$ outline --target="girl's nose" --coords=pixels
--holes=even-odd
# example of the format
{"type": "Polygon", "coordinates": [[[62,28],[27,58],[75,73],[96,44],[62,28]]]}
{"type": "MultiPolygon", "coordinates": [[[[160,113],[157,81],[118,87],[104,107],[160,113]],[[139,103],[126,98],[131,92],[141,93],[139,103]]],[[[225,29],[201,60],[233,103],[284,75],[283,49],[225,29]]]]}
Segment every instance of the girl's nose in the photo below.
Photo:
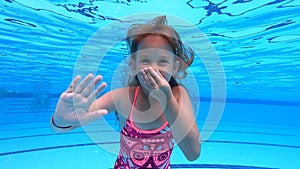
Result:
{"type": "Polygon", "coordinates": [[[157,64],[154,62],[153,62],[148,66],[155,68],[156,69],[157,68],[157,64]]]}

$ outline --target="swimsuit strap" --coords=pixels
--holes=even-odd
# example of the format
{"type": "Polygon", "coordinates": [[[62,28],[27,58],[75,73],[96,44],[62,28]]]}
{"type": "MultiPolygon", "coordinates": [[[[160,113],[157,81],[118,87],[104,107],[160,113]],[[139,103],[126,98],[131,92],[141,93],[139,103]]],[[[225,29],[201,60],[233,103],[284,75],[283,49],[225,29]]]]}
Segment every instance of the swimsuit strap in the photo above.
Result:
{"type": "Polygon", "coordinates": [[[138,94],[139,90],[139,87],[136,87],[133,101],[131,109],[129,116],[130,121],[133,121],[132,118],[135,106],[138,94]]]}
{"type": "Polygon", "coordinates": [[[164,129],[168,126],[169,126],[168,121],[167,121],[160,127],[155,129],[149,130],[145,130],[141,129],[135,125],[133,118],[134,109],[136,104],[138,94],[139,90],[139,87],[136,87],[135,94],[134,93],[134,98],[131,109],[128,120],[129,120],[129,123],[131,123],[132,127],[136,130],[143,133],[147,134],[151,134],[156,133],[164,129]]]}

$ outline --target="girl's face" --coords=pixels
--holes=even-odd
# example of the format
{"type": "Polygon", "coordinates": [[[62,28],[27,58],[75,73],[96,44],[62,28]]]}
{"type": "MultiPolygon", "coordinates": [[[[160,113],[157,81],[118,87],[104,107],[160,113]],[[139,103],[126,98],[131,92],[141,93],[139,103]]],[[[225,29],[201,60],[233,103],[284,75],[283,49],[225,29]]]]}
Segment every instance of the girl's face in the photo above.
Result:
{"type": "Polygon", "coordinates": [[[167,73],[168,75],[169,76],[165,76],[169,82],[170,78],[169,74],[170,75],[175,75],[179,67],[179,61],[175,60],[175,57],[172,51],[174,50],[172,48],[166,39],[161,36],[157,35],[149,35],[140,41],[139,45],[137,47],[136,57],[132,64],[132,68],[135,74],[139,72],[144,68],[148,67],[152,67],[159,70],[162,73],[167,73]]]}

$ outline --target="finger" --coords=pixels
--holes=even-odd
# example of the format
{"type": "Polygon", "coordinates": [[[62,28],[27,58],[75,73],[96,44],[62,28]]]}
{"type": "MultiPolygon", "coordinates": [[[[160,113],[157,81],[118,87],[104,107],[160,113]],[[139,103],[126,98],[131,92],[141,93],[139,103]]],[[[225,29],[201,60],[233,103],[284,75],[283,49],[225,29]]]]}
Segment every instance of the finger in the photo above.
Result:
{"type": "Polygon", "coordinates": [[[94,80],[94,84],[96,85],[104,78],[100,75],[96,76],[96,78],[94,80]]]}
{"type": "Polygon", "coordinates": [[[77,84],[81,78],[81,76],[77,75],[72,81],[66,91],[68,93],[69,93],[73,92],[76,87],[77,84]]]}
{"type": "Polygon", "coordinates": [[[142,77],[144,81],[143,82],[144,84],[149,86],[150,85],[149,81],[150,81],[148,73],[146,70],[143,70],[143,76],[142,77]]]}
{"type": "Polygon", "coordinates": [[[91,79],[93,79],[94,76],[92,74],[88,74],[90,75],[86,76],[84,80],[76,87],[74,92],[77,93],[81,93],[84,88],[90,83],[91,79]]]}
{"type": "Polygon", "coordinates": [[[108,114],[108,111],[105,109],[102,109],[98,110],[91,112],[86,113],[78,115],[78,120],[80,121],[81,125],[83,125],[95,120],[104,115],[108,114]]]}
{"type": "Polygon", "coordinates": [[[150,72],[146,74],[146,82],[148,82],[148,85],[153,88],[156,88],[157,84],[158,86],[157,79],[156,81],[150,72]]]}
{"type": "Polygon", "coordinates": [[[90,83],[89,85],[84,88],[83,89],[81,93],[82,96],[86,98],[91,94],[95,86],[93,83],[90,83]]]}
{"type": "Polygon", "coordinates": [[[81,93],[83,97],[84,97],[88,98],[94,89],[97,83],[101,81],[102,80],[102,76],[100,75],[99,75],[94,79],[94,83],[90,83],[87,87],[85,87],[81,93]]]}
{"type": "Polygon", "coordinates": [[[140,83],[141,87],[143,87],[147,92],[151,91],[151,88],[148,82],[148,78],[144,71],[141,71],[143,72],[139,75],[140,77],[140,83]]]}
{"type": "Polygon", "coordinates": [[[96,98],[99,97],[102,92],[107,86],[108,85],[104,82],[100,84],[97,88],[98,89],[93,90],[95,91],[91,93],[88,97],[89,101],[93,102],[92,101],[96,98]]]}
{"type": "Polygon", "coordinates": [[[163,75],[159,70],[158,68],[156,71],[157,73],[160,77],[161,78],[165,78],[163,75]]]}
{"type": "MultiPolygon", "coordinates": [[[[148,73],[152,78],[155,82],[156,84],[160,84],[162,79],[158,73],[160,72],[158,72],[152,68],[150,68],[149,71],[149,73],[148,73]]],[[[150,77],[149,79],[151,79],[150,77]]]]}
{"type": "MultiPolygon", "coordinates": [[[[96,98],[99,97],[103,90],[107,87],[107,83],[103,82],[97,87],[97,88],[94,92],[93,94],[96,98]]],[[[103,78],[101,75],[99,75],[94,79],[94,83],[95,85],[99,83],[103,78]]]]}

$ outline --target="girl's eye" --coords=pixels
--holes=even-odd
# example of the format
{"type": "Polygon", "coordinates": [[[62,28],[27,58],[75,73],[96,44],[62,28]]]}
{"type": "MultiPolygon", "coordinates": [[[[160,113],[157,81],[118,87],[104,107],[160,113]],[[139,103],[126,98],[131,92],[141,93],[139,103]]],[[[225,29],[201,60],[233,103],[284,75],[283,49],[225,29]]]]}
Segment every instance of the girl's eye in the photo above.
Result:
{"type": "Polygon", "coordinates": [[[149,60],[141,60],[140,62],[143,64],[148,64],[149,62],[149,60]]]}
{"type": "Polygon", "coordinates": [[[165,65],[169,63],[167,60],[161,60],[158,62],[162,65],[165,65]]]}

